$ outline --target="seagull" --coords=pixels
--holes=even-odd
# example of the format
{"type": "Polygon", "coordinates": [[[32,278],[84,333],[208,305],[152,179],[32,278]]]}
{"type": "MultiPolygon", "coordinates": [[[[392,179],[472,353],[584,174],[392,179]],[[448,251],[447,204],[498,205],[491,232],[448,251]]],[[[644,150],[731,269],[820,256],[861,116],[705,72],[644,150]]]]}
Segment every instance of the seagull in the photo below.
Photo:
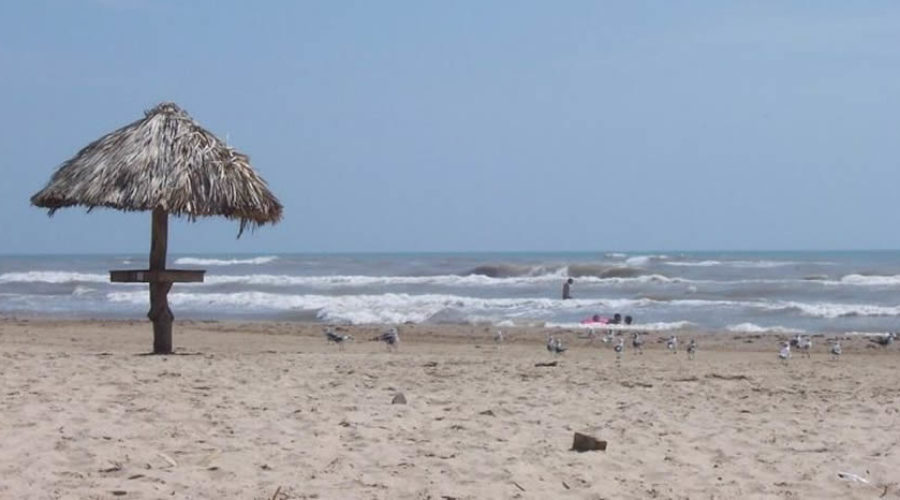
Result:
{"type": "Polygon", "coordinates": [[[334,329],[329,327],[325,330],[324,334],[328,342],[332,342],[339,346],[339,350],[343,350],[345,340],[346,341],[353,340],[353,337],[351,335],[347,335],[339,334],[335,333],[334,329]]]}
{"type": "Polygon", "coordinates": [[[696,345],[695,339],[691,339],[687,347],[688,359],[693,360],[694,358],[697,346],[696,345]]]}
{"type": "Polygon", "coordinates": [[[874,338],[870,338],[870,341],[878,344],[883,347],[889,347],[897,336],[897,333],[891,332],[883,336],[879,336],[874,338]]]}
{"type": "Polygon", "coordinates": [[[791,338],[789,343],[790,347],[799,347],[801,340],[801,336],[798,332],[792,339],[791,338]]]}
{"type": "Polygon", "coordinates": [[[546,348],[549,352],[553,353],[555,349],[556,344],[556,340],[552,335],[548,334],[547,339],[546,348]]]}
{"type": "Polygon", "coordinates": [[[604,344],[608,344],[612,341],[614,336],[610,333],[608,333],[601,339],[604,344]]]}
{"type": "Polygon", "coordinates": [[[498,329],[494,335],[494,339],[495,343],[502,343],[504,340],[504,336],[502,330],[498,329]]]}
{"type": "Polygon", "coordinates": [[[784,342],[779,352],[779,357],[783,362],[787,362],[787,360],[791,358],[790,342],[784,342]]]}
{"type": "Polygon", "coordinates": [[[841,345],[839,340],[835,340],[831,348],[832,359],[836,361],[837,361],[842,353],[841,345]]]}
{"type": "Polygon", "coordinates": [[[548,350],[555,354],[560,354],[567,350],[567,348],[563,346],[561,339],[551,337],[551,343],[548,343],[548,350]]]}
{"type": "Polygon", "coordinates": [[[809,358],[811,357],[810,352],[812,345],[812,341],[810,336],[804,336],[799,339],[797,347],[805,354],[805,357],[809,358]]]}
{"type": "Polygon", "coordinates": [[[675,335],[671,335],[667,341],[666,344],[667,349],[673,352],[673,354],[677,354],[677,338],[675,335]]]}
{"type": "Polygon", "coordinates": [[[618,363],[621,359],[622,354],[624,350],[624,338],[619,338],[618,342],[614,347],[616,354],[617,361],[618,363]]]}
{"type": "Polygon", "coordinates": [[[644,341],[640,336],[639,332],[634,332],[632,342],[633,347],[635,350],[635,354],[643,354],[643,350],[642,348],[644,341]]]}
{"type": "Polygon", "coordinates": [[[385,342],[389,351],[396,350],[399,342],[399,335],[398,331],[396,327],[392,327],[389,331],[385,332],[378,336],[373,339],[374,340],[381,341],[385,342]]]}

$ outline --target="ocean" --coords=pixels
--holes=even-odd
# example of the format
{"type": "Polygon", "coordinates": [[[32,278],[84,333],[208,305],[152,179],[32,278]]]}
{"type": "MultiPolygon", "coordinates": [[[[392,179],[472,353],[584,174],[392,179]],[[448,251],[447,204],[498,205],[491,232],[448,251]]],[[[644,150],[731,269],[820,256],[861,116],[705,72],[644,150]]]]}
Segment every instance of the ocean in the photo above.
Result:
{"type": "MultiPolygon", "coordinates": [[[[881,333],[900,329],[900,251],[850,251],[844,252],[444,253],[212,255],[171,255],[167,267],[208,270],[203,284],[176,283],[168,296],[175,316],[181,319],[299,320],[338,324],[403,323],[483,323],[497,325],[541,325],[571,327],[594,315],[631,315],[640,329],[661,330],[688,328],[704,331],[811,333],[881,333]],[[561,289],[566,277],[574,278],[571,300],[561,300],[561,289]]],[[[108,270],[146,268],[147,255],[64,255],[0,256],[0,314],[11,316],[46,316],[64,318],[144,318],[149,306],[147,284],[110,284],[108,270]]]]}

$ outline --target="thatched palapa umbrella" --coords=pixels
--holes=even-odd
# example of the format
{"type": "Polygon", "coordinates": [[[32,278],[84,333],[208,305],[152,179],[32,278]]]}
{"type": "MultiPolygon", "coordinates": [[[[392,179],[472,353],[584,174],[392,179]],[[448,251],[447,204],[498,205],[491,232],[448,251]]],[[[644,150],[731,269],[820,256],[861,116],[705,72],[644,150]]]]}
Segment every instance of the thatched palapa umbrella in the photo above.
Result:
{"type": "Polygon", "coordinates": [[[172,313],[168,306],[167,294],[174,281],[202,281],[204,271],[167,270],[166,265],[168,215],[184,216],[193,222],[197,217],[217,215],[240,221],[239,237],[245,228],[280,221],[282,206],[250,164],[247,156],[231,148],[211,133],[198,125],[188,114],[173,103],[163,103],[144,113],[145,117],[104,136],[88,145],[59,167],[45,188],[30,198],[33,205],[49,209],[50,216],[60,208],[71,206],[107,207],[128,211],[152,211],[151,251],[148,270],[111,271],[111,282],[148,282],[150,286],[150,309],[148,316],[154,323],[154,353],[165,354],[172,352],[172,313]]]}

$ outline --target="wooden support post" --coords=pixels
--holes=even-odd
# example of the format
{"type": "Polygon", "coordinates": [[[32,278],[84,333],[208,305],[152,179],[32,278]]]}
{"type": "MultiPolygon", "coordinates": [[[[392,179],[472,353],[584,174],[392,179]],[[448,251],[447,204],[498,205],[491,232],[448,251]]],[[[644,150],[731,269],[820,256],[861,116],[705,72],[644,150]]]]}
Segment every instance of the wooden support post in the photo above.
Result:
{"type": "MultiPolygon", "coordinates": [[[[149,286],[150,296],[150,310],[147,317],[153,322],[154,340],[153,354],[169,354],[173,353],[172,330],[172,324],[174,317],[168,305],[167,296],[173,282],[161,281],[151,281],[149,286]]],[[[168,212],[158,207],[153,210],[151,240],[151,251],[149,261],[149,271],[165,271],[166,262],[168,227],[168,212]]]]}

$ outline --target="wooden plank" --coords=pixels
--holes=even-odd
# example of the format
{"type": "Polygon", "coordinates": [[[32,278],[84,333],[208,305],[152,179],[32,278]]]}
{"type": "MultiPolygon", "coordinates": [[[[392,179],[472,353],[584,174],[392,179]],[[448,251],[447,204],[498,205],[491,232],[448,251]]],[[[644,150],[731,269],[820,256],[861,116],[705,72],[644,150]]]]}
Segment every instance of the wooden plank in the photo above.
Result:
{"type": "Polygon", "coordinates": [[[206,270],[182,270],[169,269],[161,271],[141,270],[110,270],[110,282],[131,283],[139,282],[143,283],[158,282],[203,282],[206,270]]]}

